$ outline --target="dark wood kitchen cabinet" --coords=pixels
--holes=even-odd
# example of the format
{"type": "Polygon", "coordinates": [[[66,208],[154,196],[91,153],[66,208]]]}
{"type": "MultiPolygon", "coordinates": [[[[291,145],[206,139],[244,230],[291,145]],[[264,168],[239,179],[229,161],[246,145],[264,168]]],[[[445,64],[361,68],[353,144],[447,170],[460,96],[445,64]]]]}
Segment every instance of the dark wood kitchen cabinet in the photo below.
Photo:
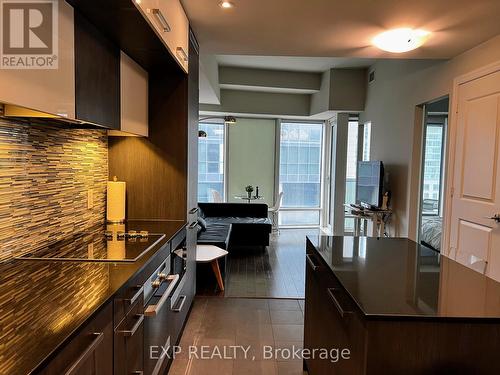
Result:
{"type": "Polygon", "coordinates": [[[187,137],[188,157],[187,176],[188,180],[187,187],[187,207],[193,218],[197,218],[196,211],[198,200],[198,150],[199,110],[199,47],[196,38],[192,32],[189,33],[189,53],[190,69],[188,77],[188,133],[187,137]]]}
{"type": "Polygon", "coordinates": [[[90,322],[80,330],[77,334],[48,364],[41,372],[42,375],[109,375],[113,373],[113,314],[112,303],[108,303],[90,322]]]}
{"type": "Polygon", "coordinates": [[[304,347],[311,350],[318,349],[338,350],[340,356],[343,349],[348,349],[350,360],[333,361],[322,359],[317,356],[305,361],[310,374],[318,375],[337,374],[363,374],[362,369],[364,365],[364,353],[365,327],[355,308],[343,292],[340,285],[321,263],[313,253],[309,252],[306,256],[306,287],[304,347]]]}
{"type": "Polygon", "coordinates": [[[120,129],[120,48],[103,34],[95,25],[79,12],[75,11],[74,18],[75,34],[75,105],[76,119],[88,123],[96,124],[111,129],[120,129]]]}

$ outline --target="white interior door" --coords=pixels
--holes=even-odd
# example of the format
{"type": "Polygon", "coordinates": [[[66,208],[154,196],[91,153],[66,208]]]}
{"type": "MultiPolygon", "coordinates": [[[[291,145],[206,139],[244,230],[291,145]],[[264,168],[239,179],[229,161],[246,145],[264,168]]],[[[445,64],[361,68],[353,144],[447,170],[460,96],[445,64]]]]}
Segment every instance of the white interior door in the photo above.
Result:
{"type": "Polygon", "coordinates": [[[500,98],[500,69],[459,85],[456,94],[457,107],[453,189],[450,226],[450,255],[460,262],[495,279],[500,281],[500,223],[491,218],[500,213],[500,98]]]}

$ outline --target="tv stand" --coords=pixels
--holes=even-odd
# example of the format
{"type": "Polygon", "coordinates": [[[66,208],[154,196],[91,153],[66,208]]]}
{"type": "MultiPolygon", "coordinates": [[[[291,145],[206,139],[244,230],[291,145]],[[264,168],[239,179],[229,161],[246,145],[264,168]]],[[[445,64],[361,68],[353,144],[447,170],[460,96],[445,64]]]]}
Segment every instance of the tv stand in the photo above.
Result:
{"type": "Polygon", "coordinates": [[[350,204],[352,205],[343,205],[347,208],[347,212],[354,220],[354,236],[361,236],[362,232],[364,236],[377,237],[388,237],[385,230],[386,224],[394,212],[390,209],[370,208],[350,204]],[[368,232],[368,221],[372,222],[370,234],[368,232]],[[363,231],[361,231],[361,225],[363,222],[363,231]]]}

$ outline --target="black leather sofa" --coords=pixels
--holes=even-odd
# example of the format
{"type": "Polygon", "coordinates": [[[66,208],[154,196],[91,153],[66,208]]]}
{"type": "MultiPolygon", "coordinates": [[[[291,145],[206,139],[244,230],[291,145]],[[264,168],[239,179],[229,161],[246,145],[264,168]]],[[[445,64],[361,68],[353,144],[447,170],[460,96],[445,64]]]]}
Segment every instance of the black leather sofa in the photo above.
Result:
{"type": "Polygon", "coordinates": [[[199,203],[200,214],[199,212],[201,230],[198,236],[198,244],[208,244],[217,246],[228,250],[236,246],[260,246],[264,247],[269,245],[269,239],[272,229],[272,225],[271,221],[268,217],[268,208],[267,204],[227,203],[199,203]]]}

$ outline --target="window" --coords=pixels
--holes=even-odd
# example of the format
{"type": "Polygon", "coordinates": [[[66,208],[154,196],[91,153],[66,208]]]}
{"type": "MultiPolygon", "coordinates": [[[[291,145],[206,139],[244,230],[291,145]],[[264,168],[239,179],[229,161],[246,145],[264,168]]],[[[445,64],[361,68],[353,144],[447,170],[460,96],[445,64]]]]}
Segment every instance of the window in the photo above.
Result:
{"type": "Polygon", "coordinates": [[[442,176],[442,156],[444,140],[444,126],[440,124],[427,124],[425,132],[423,178],[423,193],[422,215],[440,215],[440,211],[441,201],[440,197],[442,176]]]}
{"type": "MultiPolygon", "coordinates": [[[[347,157],[346,176],[345,204],[349,204],[356,203],[356,179],[357,173],[358,151],[358,138],[359,124],[357,120],[350,120],[348,123],[347,157]]],[[[354,232],[354,219],[350,218],[345,218],[345,232],[354,232]]]]}
{"type": "Polygon", "coordinates": [[[323,123],[285,123],[281,123],[280,141],[280,164],[279,183],[280,189],[283,193],[282,210],[279,215],[280,225],[319,225],[320,221],[321,199],[321,175],[322,167],[321,162],[323,135],[323,123]]]}
{"type": "Polygon", "coordinates": [[[199,129],[206,132],[207,137],[200,137],[198,145],[199,158],[198,171],[198,202],[214,202],[218,193],[223,201],[224,197],[224,124],[220,123],[199,123],[199,129]]]}
{"type": "Polygon", "coordinates": [[[362,161],[369,161],[370,159],[371,143],[371,122],[368,122],[363,125],[363,146],[362,161]]]}

